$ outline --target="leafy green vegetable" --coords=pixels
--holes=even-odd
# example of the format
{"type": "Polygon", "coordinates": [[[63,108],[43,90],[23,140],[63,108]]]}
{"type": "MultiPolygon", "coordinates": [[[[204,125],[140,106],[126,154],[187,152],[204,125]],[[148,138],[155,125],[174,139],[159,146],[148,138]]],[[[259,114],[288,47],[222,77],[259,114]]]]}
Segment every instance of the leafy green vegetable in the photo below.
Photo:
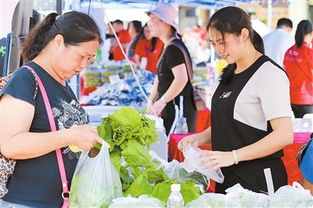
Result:
{"type": "Polygon", "coordinates": [[[124,195],[126,196],[130,194],[131,195],[134,197],[137,197],[143,194],[149,194],[151,193],[153,189],[153,185],[151,185],[148,181],[147,177],[144,175],[140,175],[132,184],[129,188],[125,193],[124,195]]]}
{"type": "Polygon", "coordinates": [[[121,152],[119,148],[117,146],[110,154],[110,156],[112,163],[118,172],[120,171],[121,165],[121,152]]]}
{"type": "Polygon", "coordinates": [[[141,116],[138,111],[133,108],[129,107],[124,107],[126,108],[122,108],[114,113],[112,116],[116,121],[120,123],[120,125],[128,127],[135,127],[141,124],[141,116]]]}
{"type": "Polygon", "coordinates": [[[124,157],[127,164],[127,166],[136,167],[148,167],[153,166],[152,158],[150,154],[148,153],[144,147],[137,142],[133,140],[130,140],[132,141],[125,142],[125,146],[126,146],[122,152],[121,153],[123,157],[124,157]]]}
{"type": "Polygon", "coordinates": [[[142,115],[136,110],[130,107],[124,107],[116,111],[113,114],[104,119],[102,124],[98,128],[98,133],[100,137],[110,144],[110,152],[114,150],[116,146],[122,148],[124,142],[128,140],[136,140],[140,144],[149,148],[151,144],[157,141],[157,134],[155,130],[155,121],[149,119],[143,115],[142,115]]]}
{"type": "Polygon", "coordinates": [[[132,177],[129,173],[128,169],[123,166],[121,166],[120,171],[120,176],[122,184],[122,188],[123,190],[127,190],[129,187],[134,181],[134,177],[132,177]]]}
{"type": "Polygon", "coordinates": [[[175,183],[175,181],[169,180],[162,182],[155,185],[155,188],[154,188],[152,193],[150,194],[154,197],[157,198],[165,204],[166,204],[169,196],[171,192],[171,184],[175,183]]]}
{"type": "Polygon", "coordinates": [[[187,181],[186,183],[182,183],[181,186],[181,193],[184,199],[185,204],[186,204],[191,201],[198,198],[201,194],[199,188],[194,185],[196,185],[195,181],[187,181]]]}
{"type": "MultiPolygon", "coordinates": [[[[200,193],[199,188],[195,186],[195,181],[189,179],[193,178],[183,177],[188,175],[186,170],[179,181],[174,180],[170,180],[166,173],[161,169],[157,163],[153,161],[151,156],[148,152],[151,144],[157,141],[157,134],[155,128],[155,121],[149,119],[131,107],[124,107],[104,119],[102,124],[98,128],[98,135],[110,144],[110,154],[112,162],[119,172],[122,184],[123,191],[125,196],[130,195],[134,197],[137,197],[143,194],[151,195],[161,200],[165,205],[170,194],[170,185],[178,182],[182,184],[182,188],[181,193],[186,203],[199,197],[200,193]]],[[[199,179],[199,176],[194,177],[199,179]]]]}
{"type": "Polygon", "coordinates": [[[142,173],[147,176],[149,183],[155,183],[155,184],[163,181],[168,180],[168,177],[163,170],[164,169],[158,169],[158,170],[154,168],[149,168],[151,169],[147,169],[142,173]]]}

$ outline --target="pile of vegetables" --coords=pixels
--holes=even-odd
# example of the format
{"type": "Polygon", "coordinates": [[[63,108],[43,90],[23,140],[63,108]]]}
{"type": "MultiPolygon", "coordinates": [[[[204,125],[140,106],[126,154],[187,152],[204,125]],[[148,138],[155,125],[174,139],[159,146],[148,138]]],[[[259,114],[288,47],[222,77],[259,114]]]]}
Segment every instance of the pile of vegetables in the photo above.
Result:
{"type": "MultiPolygon", "coordinates": [[[[154,161],[150,154],[148,152],[150,145],[158,140],[154,121],[141,114],[133,108],[129,107],[123,107],[104,119],[103,123],[98,128],[98,135],[110,144],[110,156],[113,164],[117,170],[119,172],[124,196],[138,197],[144,194],[157,198],[165,204],[170,194],[170,185],[179,181],[171,180],[160,166],[158,162],[154,161]]],[[[196,185],[196,180],[186,180],[181,183],[181,192],[185,202],[186,203],[200,197],[200,189],[196,185]]]]}

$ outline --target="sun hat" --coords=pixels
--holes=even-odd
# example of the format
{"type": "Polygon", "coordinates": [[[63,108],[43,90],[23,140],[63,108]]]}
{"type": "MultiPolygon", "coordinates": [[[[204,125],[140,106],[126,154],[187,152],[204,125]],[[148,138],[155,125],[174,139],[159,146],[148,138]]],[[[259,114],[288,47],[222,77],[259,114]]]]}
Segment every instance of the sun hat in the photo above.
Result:
{"type": "Polygon", "coordinates": [[[159,18],[159,19],[175,28],[177,32],[179,32],[178,25],[175,21],[178,15],[178,11],[170,4],[166,3],[159,3],[156,8],[153,9],[145,12],[148,15],[153,14],[159,18]]]}

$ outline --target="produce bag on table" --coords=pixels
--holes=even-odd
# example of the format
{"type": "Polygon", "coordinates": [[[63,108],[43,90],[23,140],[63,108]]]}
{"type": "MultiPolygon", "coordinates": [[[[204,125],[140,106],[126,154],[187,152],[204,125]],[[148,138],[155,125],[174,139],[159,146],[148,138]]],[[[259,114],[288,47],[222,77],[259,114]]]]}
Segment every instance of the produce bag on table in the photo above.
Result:
{"type": "Polygon", "coordinates": [[[227,200],[226,195],[222,194],[210,193],[206,193],[202,195],[197,199],[190,202],[186,205],[186,208],[200,208],[198,207],[205,208],[224,207],[227,207],[227,200]]]}
{"type": "Polygon", "coordinates": [[[73,208],[101,208],[106,206],[110,204],[113,199],[122,196],[122,191],[120,179],[118,173],[111,162],[107,146],[102,145],[100,150],[97,155],[93,157],[94,151],[99,151],[93,148],[92,151],[86,151],[82,152],[75,170],[74,175],[72,180],[70,197],[69,202],[69,206],[73,208]]]}
{"type": "Polygon", "coordinates": [[[164,207],[159,199],[146,195],[142,195],[137,198],[134,198],[129,195],[130,196],[124,197],[122,197],[114,199],[112,203],[109,207],[110,208],[126,208],[124,207],[131,208],[162,208],[164,207]]]}
{"type": "Polygon", "coordinates": [[[299,183],[295,182],[294,181],[292,186],[288,185],[283,186],[278,189],[274,194],[274,195],[270,197],[270,207],[276,208],[281,207],[313,207],[313,197],[310,193],[310,191],[303,188],[299,183]]]}
{"type": "Polygon", "coordinates": [[[224,181],[224,176],[220,168],[214,171],[208,168],[206,169],[202,169],[200,165],[201,158],[200,157],[201,153],[206,151],[208,150],[203,150],[199,148],[195,147],[190,144],[188,144],[184,147],[183,152],[183,154],[185,158],[185,160],[183,164],[183,166],[188,172],[192,172],[194,171],[198,172],[215,181],[219,183],[223,183],[224,181]]]}
{"type": "Polygon", "coordinates": [[[265,208],[269,207],[269,196],[264,193],[257,193],[250,190],[244,188],[238,183],[233,186],[227,189],[226,188],[227,207],[239,207],[260,208],[265,208]]]}

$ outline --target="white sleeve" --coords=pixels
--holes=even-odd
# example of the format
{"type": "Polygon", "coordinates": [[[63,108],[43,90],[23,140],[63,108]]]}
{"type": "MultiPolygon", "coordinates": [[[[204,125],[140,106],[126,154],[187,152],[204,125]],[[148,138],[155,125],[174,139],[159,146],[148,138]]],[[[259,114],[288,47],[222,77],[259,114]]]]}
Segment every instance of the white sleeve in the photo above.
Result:
{"type": "Polygon", "coordinates": [[[259,97],[265,118],[268,121],[276,118],[283,117],[292,117],[293,113],[292,113],[290,101],[289,82],[288,78],[284,71],[278,68],[270,63],[268,63],[268,67],[263,72],[257,85],[257,96],[259,97]]]}

